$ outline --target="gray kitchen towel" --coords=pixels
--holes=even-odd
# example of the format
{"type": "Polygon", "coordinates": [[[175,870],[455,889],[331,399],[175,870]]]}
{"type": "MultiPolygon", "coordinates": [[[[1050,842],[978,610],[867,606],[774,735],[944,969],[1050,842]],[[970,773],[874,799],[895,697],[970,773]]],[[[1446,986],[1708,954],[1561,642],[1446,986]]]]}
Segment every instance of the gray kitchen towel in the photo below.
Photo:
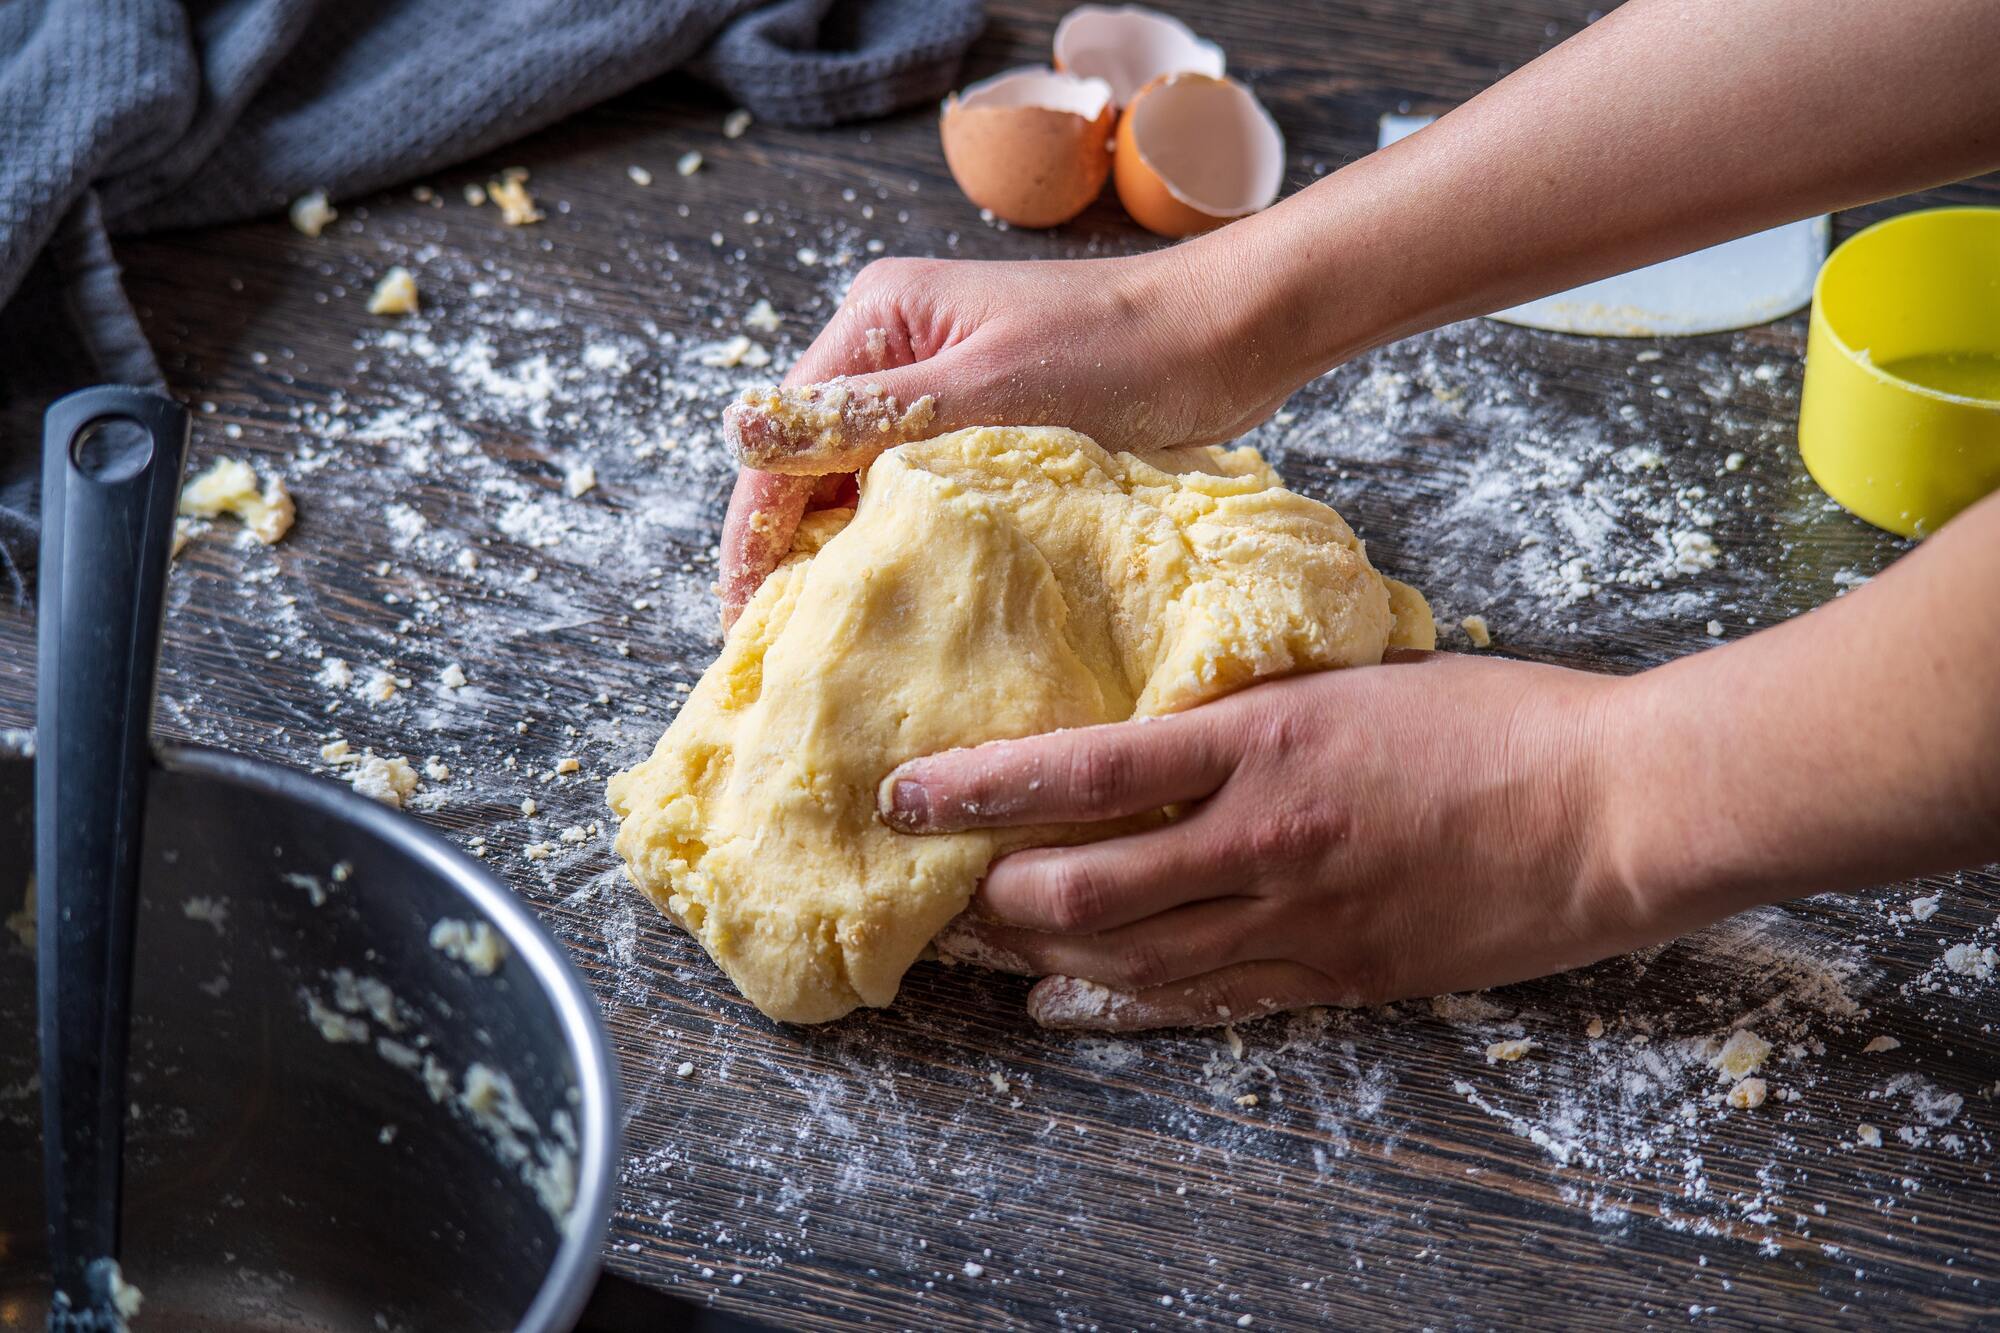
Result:
{"type": "Polygon", "coordinates": [[[107,236],[239,220],[279,210],[298,195],[323,187],[338,201],[477,156],[672,69],[710,82],[761,119],[806,126],[872,116],[943,95],[983,22],[981,0],[0,0],[0,584],[22,601],[36,533],[34,502],[39,411],[56,395],[95,381],[158,382],[159,372],[119,283],[107,236]]]}

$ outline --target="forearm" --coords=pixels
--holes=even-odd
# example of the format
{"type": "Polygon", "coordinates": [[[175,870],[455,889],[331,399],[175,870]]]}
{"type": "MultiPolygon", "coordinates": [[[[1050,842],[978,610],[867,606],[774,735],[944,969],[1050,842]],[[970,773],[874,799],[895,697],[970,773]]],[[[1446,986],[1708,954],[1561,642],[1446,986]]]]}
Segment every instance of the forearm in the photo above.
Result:
{"type": "Polygon", "coordinates": [[[2000,494],[1969,510],[1872,583],[1799,619],[1724,648],[1689,657],[1631,679],[1612,695],[1604,720],[1599,872],[1612,893],[1625,897],[1639,933],[1658,938],[1751,906],[1812,892],[1851,889],[2000,858],[2000,494]]]}
{"type": "Polygon", "coordinates": [[[1295,385],[1372,346],[1813,213],[1845,207],[2000,168],[2000,99],[1993,96],[1993,71],[2000,59],[2000,5],[1990,0],[1635,0],[1411,138],[1362,159],[1268,211],[1183,247],[1190,269],[1213,282],[1217,308],[1235,311],[1231,351],[1295,385]]]}

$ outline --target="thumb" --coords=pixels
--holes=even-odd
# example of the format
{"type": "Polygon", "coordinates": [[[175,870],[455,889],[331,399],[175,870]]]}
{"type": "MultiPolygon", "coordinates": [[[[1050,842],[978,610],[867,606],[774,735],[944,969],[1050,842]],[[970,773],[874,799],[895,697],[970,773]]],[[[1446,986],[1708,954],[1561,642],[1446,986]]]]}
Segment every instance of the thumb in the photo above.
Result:
{"type": "Polygon", "coordinates": [[[720,569],[717,590],[721,603],[724,629],[731,627],[761,583],[783,561],[816,484],[813,478],[786,476],[747,470],[739,473],[726,515],[720,543],[720,569]]]}

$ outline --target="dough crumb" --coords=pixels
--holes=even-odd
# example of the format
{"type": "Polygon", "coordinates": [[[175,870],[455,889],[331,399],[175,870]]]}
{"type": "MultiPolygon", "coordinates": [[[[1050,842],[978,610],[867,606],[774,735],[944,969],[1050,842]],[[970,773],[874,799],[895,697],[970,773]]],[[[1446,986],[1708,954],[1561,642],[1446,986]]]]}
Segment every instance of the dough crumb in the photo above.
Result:
{"type": "Polygon", "coordinates": [[[745,315],[742,321],[744,327],[768,335],[776,333],[783,322],[768,299],[760,298],[745,315]]]}
{"type": "Polygon", "coordinates": [[[1259,1095],[1253,1092],[1240,1095],[1233,1099],[1235,1105],[1246,1108],[1253,1108],[1259,1105],[1260,1100],[1259,1095]]]}
{"type": "Polygon", "coordinates": [[[525,174],[519,177],[489,182],[486,193],[500,210],[504,224],[511,227],[529,225],[543,220],[546,216],[536,205],[534,198],[525,185],[525,174]]]}
{"type": "Polygon", "coordinates": [[[428,780],[441,782],[447,780],[451,774],[447,765],[438,757],[432,756],[426,760],[423,770],[424,775],[428,780]]]}
{"type": "Polygon", "coordinates": [[[345,659],[333,656],[324,658],[316,679],[325,687],[335,690],[346,690],[352,686],[354,679],[351,667],[345,659]]]}
{"type": "Polygon", "coordinates": [[[463,963],[471,973],[482,976],[491,976],[506,959],[510,951],[507,941],[485,921],[470,922],[448,917],[437,920],[427,937],[431,947],[451,959],[463,963]]]}
{"type": "Polygon", "coordinates": [[[722,131],[726,138],[735,139],[742,137],[752,123],[752,115],[748,110],[739,108],[731,111],[723,120],[722,131]]]}
{"type": "Polygon", "coordinates": [[[578,498],[596,487],[597,479],[594,465],[585,461],[568,470],[565,476],[563,485],[564,493],[570,498],[578,498]]]}
{"type": "Polygon", "coordinates": [[[400,688],[409,682],[384,669],[376,669],[360,690],[361,696],[373,706],[389,702],[395,698],[400,688]]]}
{"type": "Polygon", "coordinates": [[[1460,624],[1474,648],[1481,649],[1489,647],[1492,641],[1488,622],[1483,616],[1474,614],[1464,617],[1460,624]]]}
{"type": "Polygon", "coordinates": [[[31,873],[27,880],[21,908],[7,915],[3,924],[25,949],[34,950],[38,943],[37,913],[38,909],[35,877],[31,873]]]}
{"type": "Polygon", "coordinates": [[[703,367],[728,369],[740,366],[760,368],[770,363],[769,352],[743,334],[724,341],[710,345],[698,351],[697,360],[703,367]]]}
{"type": "Polygon", "coordinates": [[[359,762],[359,756],[352,755],[350,743],[345,738],[338,738],[321,746],[319,753],[323,761],[337,766],[348,763],[359,762]]]}
{"type": "Polygon", "coordinates": [[[1861,1145],[1872,1148],[1880,1148],[1883,1142],[1881,1131],[1876,1127],[1870,1124],[1863,1123],[1857,1127],[1856,1138],[1861,1145]]]}
{"type": "Polygon", "coordinates": [[[1485,1057],[1488,1064],[1518,1061],[1538,1047],[1539,1043],[1527,1038],[1517,1038],[1494,1042],[1485,1048],[1485,1057]]]}
{"type": "Polygon", "coordinates": [[[635,164],[627,167],[626,172],[629,179],[635,184],[642,187],[649,187],[653,182],[654,178],[651,172],[643,166],[635,164]]]}
{"type": "Polygon", "coordinates": [[[554,846],[545,840],[528,846],[524,849],[523,854],[525,858],[534,861],[540,861],[548,859],[555,850],[554,846]]]}
{"type": "Polygon", "coordinates": [[[1766,1101],[1767,1085],[1764,1079],[1748,1076],[1730,1088],[1727,1099],[1730,1105],[1737,1109],[1753,1109],[1760,1106],[1766,1101]]]}
{"type": "Polygon", "coordinates": [[[325,190],[316,190],[296,199],[289,207],[289,217],[291,224],[298,232],[309,237],[318,238],[325,228],[338,218],[338,212],[330,206],[325,190]]]}
{"type": "Polygon", "coordinates": [[[446,666],[439,675],[439,683],[446,688],[455,690],[464,687],[468,682],[468,678],[460,665],[453,663],[446,666]]]}
{"type": "Polygon", "coordinates": [[[419,782],[418,774],[403,757],[398,756],[385,759],[369,753],[362,757],[350,779],[355,792],[400,810],[405,799],[415,791],[419,782]]]}
{"type": "Polygon", "coordinates": [[[187,898],[182,904],[182,913],[185,918],[208,924],[218,936],[225,934],[228,911],[226,900],[204,896],[187,898]]]}
{"type": "Polygon", "coordinates": [[[1603,1020],[1599,1017],[1593,1016],[1587,1022],[1585,1028],[1586,1037],[1594,1040],[1602,1037],[1606,1029],[1603,1020]]]}
{"type": "Polygon", "coordinates": [[[1734,473],[1741,470],[1747,460],[1745,454],[1741,452],[1732,452],[1724,459],[1724,467],[1726,471],[1734,473]]]}
{"type": "Polygon", "coordinates": [[[1723,636],[1725,626],[1718,620],[1712,619],[1707,622],[1705,627],[1707,635],[1712,638],[1719,638],[1723,636]]]}
{"type": "Polygon", "coordinates": [[[1942,897],[1935,895],[1914,898],[1909,905],[1909,914],[1915,920],[1920,922],[1928,920],[1940,910],[1942,897]]]}
{"type": "Polygon", "coordinates": [[[1734,1082],[1756,1073],[1772,1050],[1770,1043],[1749,1028],[1735,1030],[1708,1063],[1711,1068],[1716,1070],[1720,1079],[1734,1082]]]}
{"type": "Polygon", "coordinates": [[[532,817],[537,813],[538,806],[533,797],[523,799],[519,806],[523,816],[532,817]]]}
{"type": "Polygon", "coordinates": [[[1011,1092],[1011,1085],[1008,1079],[1001,1073],[997,1071],[988,1072],[987,1078],[995,1092],[1005,1096],[1011,1092]]]}
{"type": "Polygon", "coordinates": [[[469,183],[463,187],[463,197],[468,204],[475,207],[483,206],[487,201],[486,191],[482,186],[476,183],[469,183]]]}
{"type": "Polygon", "coordinates": [[[559,775],[574,774],[580,770],[580,762],[576,757],[567,756],[558,760],[553,771],[559,775]]]}
{"type": "Polygon", "coordinates": [[[683,178],[690,177],[702,168],[704,161],[702,155],[697,151],[689,151],[681,156],[676,163],[676,173],[683,178]]]}
{"type": "Polygon", "coordinates": [[[695,1072],[695,1065],[690,1061],[683,1061],[675,1068],[674,1073],[677,1078],[684,1079],[691,1078],[695,1072]]]}
{"type": "Polygon", "coordinates": [[[378,281],[367,304],[368,313],[378,315],[406,315],[419,313],[419,293],[413,274],[404,266],[392,266],[378,281]]]}
{"type": "Polygon", "coordinates": [[[1896,1037],[1885,1035],[1878,1035],[1867,1042],[1863,1049],[1863,1053],[1876,1053],[1892,1051],[1900,1048],[1902,1044],[1896,1037]]]}
{"type": "Polygon", "coordinates": [[[207,519],[227,514],[237,518],[261,545],[275,544],[287,533],[295,520],[295,504],[281,479],[271,478],[260,489],[255,471],[244,461],[224,458],[184,485],[177,509],[182,516],[207,519]]]}

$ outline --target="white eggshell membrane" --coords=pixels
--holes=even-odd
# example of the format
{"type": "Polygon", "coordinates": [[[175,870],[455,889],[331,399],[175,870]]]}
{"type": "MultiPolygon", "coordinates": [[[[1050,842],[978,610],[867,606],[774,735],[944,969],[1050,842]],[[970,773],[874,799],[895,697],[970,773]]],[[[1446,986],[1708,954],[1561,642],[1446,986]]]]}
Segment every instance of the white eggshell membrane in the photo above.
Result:
{"type": "Polygon", "coordinates": [[[1275,122],[1250,91],[1232,80],[1212,81],[1201,78],[1170,78],[1150,90],[1124,113],[1131,118],[1131,135],[1143,158],[1176,200],[1213,217],[1232,218],[1258,211],[1274,202],[1281,188],[1284,164],[1283,137],[1275,122]]]}
{"type": "Polygon", "coordinates": [[[1057,26],[1053,46],[1056,61],[1067,73],[1106,80],[1116,105],[1125,107],[1143,86],[1162,75],[1189,72],[1221,77],[1225,71],[1225,55],[1219,47],[1198,37],[1181,20],[1138,6],[1113,7],[1087,4],[1070,12],[1057,26]]]}
{"type": "Polygon", "coordinates": [[[1075,114],[1087,121],[1095,121],[1112,98],[1111,86],[1101,78],[1083,77],[1039,67],[1024,67],[1002,73],[966,87],[954,99],[957,106],[968,109],[989,108],[1033,107],[1075,114]]]}

